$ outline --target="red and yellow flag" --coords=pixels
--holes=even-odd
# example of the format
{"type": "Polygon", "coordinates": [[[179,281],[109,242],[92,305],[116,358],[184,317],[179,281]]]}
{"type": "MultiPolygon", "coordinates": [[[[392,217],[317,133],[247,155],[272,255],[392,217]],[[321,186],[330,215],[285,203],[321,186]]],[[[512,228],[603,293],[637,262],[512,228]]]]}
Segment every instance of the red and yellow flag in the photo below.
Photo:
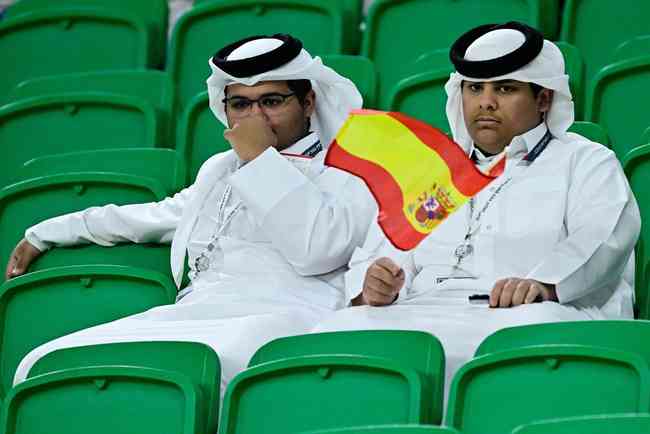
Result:
{"type": "Polygon", "coordinates": [[[354,110],[350,115],[330,146],[325,160],[326,164],[349,172],[363,179],[376,199],[379,209],[378,223],[392,244],[403,251],[412,249],[452,213],[458,209],[502,172],[505,162],[504,158],[486,174],[482,173],[459,146],[438,129],[400,113],[369,110],[354,110]]]}

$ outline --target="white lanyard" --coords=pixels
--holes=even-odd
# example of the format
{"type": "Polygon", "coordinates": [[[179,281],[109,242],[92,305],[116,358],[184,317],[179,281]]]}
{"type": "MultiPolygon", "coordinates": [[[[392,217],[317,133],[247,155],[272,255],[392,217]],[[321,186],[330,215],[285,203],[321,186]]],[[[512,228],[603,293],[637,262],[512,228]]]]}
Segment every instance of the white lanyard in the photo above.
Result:
{"type": "MultiPolygon", "coordinates": [[[[458,245],[454,251],[454,257],[456,257],[456,263],[453,269],[459,269],[462,261],[473,253],[474,247],[471,242],[472,237],[475,235],[480,227],[480,220],[485,212],[503,188],[513,180],[513,176],[511,175],[495,189],[485,204],[478,213],[475,219],[473,219],[474,209],[474,197],[470,199],[469,207],[468,230],[462,242],[458,245]]],[[[547,129],[545,134],[531,151],[524,156],[517,166],[527,167],[534,162],[545,149],[553,137],[547,129]]]]}
{"type": "Polygon", "coordinates": [[[224,219],[225,208],[232,194],[232,186],[228,184],[225,189],[219,204],[218,215],[218,225],[216,230],[205,249],[201,253],[195,260],[195,268],[197,273],[208,270],[210,266],[210,255],[217,245],[218,240],[225,229],[242,206],[242,201],[238,202],[235,206],[224,219]]]}

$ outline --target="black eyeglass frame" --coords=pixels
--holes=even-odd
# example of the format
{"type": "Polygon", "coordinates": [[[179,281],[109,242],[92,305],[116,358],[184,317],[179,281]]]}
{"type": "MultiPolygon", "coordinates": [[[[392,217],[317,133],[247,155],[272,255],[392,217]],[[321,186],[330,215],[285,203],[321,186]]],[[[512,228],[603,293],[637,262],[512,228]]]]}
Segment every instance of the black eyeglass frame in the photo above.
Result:
{"type": "Polygon", "coordinates": [[[248,107],[252,108],[253,104],[257,103],[262,109],[261,99],[262,100],[269,97],[275,97],[277,96],[282,98],[282,105],[292,96],[296,96],[296,92],[291,92],[287,94],[283,94],[275,92],[271,93],[263,94],[259,98],[255,99],[250,99],[246,97],[238,96],[224,97],[221,102],[227,106],[229,101],[237,100],[243,102],[245,101],[249,103],[248,107]]]}

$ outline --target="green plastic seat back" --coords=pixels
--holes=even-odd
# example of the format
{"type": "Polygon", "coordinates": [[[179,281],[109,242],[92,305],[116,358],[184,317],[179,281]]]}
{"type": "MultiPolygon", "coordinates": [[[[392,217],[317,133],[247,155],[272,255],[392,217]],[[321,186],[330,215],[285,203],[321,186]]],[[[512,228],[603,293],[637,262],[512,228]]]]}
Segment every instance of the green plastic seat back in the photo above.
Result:
{"type": "Polygon", "coordinates": [[[11,386],[16,368],[23,357],[34,348],[51,340],[85,328],[111,321],[146,310],[159,305],[173,303],[176,293],[175,285],[169,277],[157,272],[133,267],[105,265],[87,265],[62,267],[30,273],[7,281],[0,287],[0,307],[1,329],[0,351],[2,396],[6,394],[11,386]]]}
{"type": "Polygon", "coordinates": [[[174,89],[169,75],[160,71],[127,70],[123,71],[114,71],[67,74],[30,79],[17,85],[8,96],[8,102],[50,94],[58,94],[74,92],[97,92],[131,96],[142,99],[150,103],[156,110],[156,118],[161,145],[169,147],[171,131],[174,89]]]}
{"type": "Polygon", "coordinates": [[[309,334],[276,339],[260,347],[249,361],[249,367],[286,358],[320,355],[351,355],[383,358],[415,370],[422,376],[424,406],[423,423],[440,423],[442,412],[442,398],[444,382],[444,352],[438,339],[428,333],[417,331],[387,330],[368,330],[364,331],[347,331],[309,334]],[[395,352],[394,348],[401,348],[395,352]]]}
{"type": "Polygon", "coordinates": [[[376,85],[376,73],[373,62],[369,59],[362,56],[344,55],[324,55],[322,58],[324,64],[330,67],[343,76],[351,80],[359,90],[363,98],[363,107],[367,108],[371,108],[375,106],[376,85]]]}
{"type": "Polygon", "coordinates": [[[622,162],[625,172],[639,207],[642,223],[640,236],[635,251],[636,255],[635,302],[638,318],[645,319],[650,319],[650,298],[648,292],[648,260],[649,262],[648,251],[650,247],[650,224],[646,223],[650,220],[650,187],[648,180],[650,173],[650,144],[645,144],[631,150],[624,158],[622,162]]]}
{"type": "Polygon", "coordinates": [[[583,118],[583,110],[585,86],[584,79],[584,64],[582,56],[579,49],[575,46],[566,42],[560,41],[555,43],[563,54],[565,65],[565,72],[569,77],[569,85],[571,93],[573,97],[575,115],[577,119],[583,118]]]}
{"type": "Polygon", "coordinates": [[[447,96],[444,87],[454,69],[450,61],[447,48],[422,54],[413,64],[411,68],[412,74],[402,79],[393,87],[388,105],[390,111],[401,112],[430,124],[443,131],[450,132],[445,110],[447,96]]]}
{"type": "MultiPolygon", "coordinates": [[[[360,28],[363,15],[363,0],[332,0],[330,3],[337,6],[343,15],[344,22],[344,26],[342,30],[343,34],[343,50],[347,53],[358,53],[361,36],[361,30],[360,28]]],[[[204,4],[210,2],[217,2],[222,0],[195,0],[194,5],[204,4]]]]}
{"type": "Polygon", "coordinates": [[[366,29],[363,35],[361,54],[374,61],[378,74],[378,107],[383,109],[388,107],[390,95],[393,88],[401,79],[411,74],[411,65],[421,54],[437,49],[449,49],[452,43],[463,33],[479,25],[490,23],[501,23],[513,20],[523,21],[537,28],[541,26],[540,4],[539,0],[517,0],[494,2],[479,0],[469,0],[449,2],[413,0],[376,0],[371,4],[366,21],[366,29]]]}
{"type": "Polygon", "coordinates": [[[323,0],[314,0],[307,2],[300,0],[269,0],[262,3],[256,0],[213,0],[195,6],[180,18],[174,27],[169,55],[168,70],[177,86],[178,101],[182,109],[196,95],[205,90],[205,81],[211,73],[208,63],[209,59],[221,48],[238,40],[253,35],[272,35],[278,33],[288,33],[300,39],[307,50],[313,55],[341,53],[343,41],[342,30],[344,21],[342,12],[337,1],[323,0]]]}
{"type": "Polygon", "coordinates": [[[312,431],[302,434],[459,434],[458,431],[452,428],[442,426],[426,425],[372,425],[368,426],[363,426],[328,430],[312,431]]]}
{"type": "Polygon", "coordinates": [[[221,122],[215,118],[209,106],[209,99],[207,91],[195,96],[187,106],[181,118],[178,129],[178,136],[177,143],[179,155],[184,159],[186,166],[186,186],[194,181],[201,166],[206,160],[217,153],[226,151],[230,149],[230,145],[222,135],[225,128],[221,122]]]}
{"type": "Polygon", "coordinates": [[[582,54],[585,64],[585,81],[588,87],[596,74],[600,69],[614,60],[616,49],[621,43],[637,36],[648,34],[648,28],[647,17],[650,13],[650,3],[633,0],[624,0],[614,2],[610,0],[565,0],[561,26],[560,40],[568,42],[576,46],[582,54]],[[613,21],[612,17],[617,17],[613,21]]]}
{"type": "Polygon", "coordinates": [[[4,406],[5,414],[2,429],[5,434],[50,433],[85,434],[90,433],[100,434],[133,433],[151,434],[168,433],[190,434],[199,433],[200,417],[197,411],[201,393],[186,376],[179,373],[139,367],[107,366],[65,370],[36,377],[18,385],[12,390],[4,406]]]}
{"type": "Polygon", "coordinates": [[[8,9],[6,14],[9,18],[27,13],[41,11],[50,11],[67,8],[84,8],[104,10],[129,14],[146,23],[148,31],[151,50],[151,66],[163,66],[167,37],[168,13],[168,5],[167,0],[142,0],[118,3],[111,0],[60,0],[55,3],[47,0],[19,0],[8,9]]]}
{"type": "Polygon", "coordinates": [[[638,57],[611,64],[601,69],[593,79],[587,95],[585,116],[587,120],[601,124],[607,131],[611,140],[611,147],[621,160],[629,150],[641,144],[640,139],[643,132],[648,126],[649,119],[644,110],[640,110],[638,106],[630,103],[630,98],[640,101],[650,98],[650,54],[643,57],[638,57]]]}
{"type": "Polygon", "coordinates": [[[345,22],[343,31],[345,40],[344,45],[346,53],[358,53],[360,48],[361,38],[361,24],[363,17],[363,0],[340,0],[342,4],[343,8],[345,22]]]}
{"type": "Polygon", "coordinates": [[[502,351],[476,358],[464,365],[455,375],[450,393],[446,423],[465,434],[488,434],[507,433],[519,425],[543,419],[607,413],[647,411],[650,396],[648,364],[637,355],[606,348],[570,345],[542,345],[502,351]]]}
{"type": "Polygon", "coordinates": [[[648,127],[643,133],[641,138],[641,142],[642,144],[646,144],[650,143],[650,127],[648,127]]]}
{"type": "Polygon", "coordinates": [[[215,433],[217,429],[220,389],[221,370],[217,354],[207,345],[195,342],[156,341],[154,342],[126,342],[92,345],[60,349],[47,354],[38,360],[29,371],[29,377],[31,377],[65,369],[107,365],[120,365],[137,366],[181,373],[187,376],[199,389],[203,399],[198,403],[206,425],[199,432],[215,433]]]}
{"type": "Polygon", "coordinates": [[[0,190],[0,263],[6,264],[13,247],[22,239],[27,228],[49,218],[99,205],[110,204],[121,205],[162,200],[166,195],[152,179],[131,175],[108,173],[66,173],[66,174],[47,176],[20,182],[0,190]]]}
{"type": "Polygon", "coordinates": [[[4,100],[13,87],[24,80],[48,75],[105,70],[144,69],[151,64],[148,54],[150,50],[149,36],[145,22],[126,12],[83,8],[79,7],[59,10],[30,12],[0,21],[0,50],[7,59],[11,59],[4,68],[0,81],[0,103],[4,100]]]}
{"type": "Polygon", "coordinates": [[[520,426],[513,431],[513,434],[608,434],[614,433],[629,434],[645,434],[650,432],[650,414],[602,414],[604,415],[589,416],[570,418],[545,420],[520,426]]]}
{"type": "Polygon", "coordinates": [[[642,36],[635,37],[621,43],[616,49],[614,53],[614,62],[630,59],[637,57],[646,57],[650,51],[650,35],[644,35],[642,36]]]}
{"type": "Polygon", "coordinates": [[[634,352],[643,358],[650,366],[650,349],[638,343],[650,339],[650,321],[610,320],[600,321],[573,321],[537,324],[505,328],[498,331],[485,338],[476,351],[475,355],[480,356],[506,350],[510,350],[533,345],[580,345],[604,347],[622,351],[634,352]]]}
{"type": "Polygon", "coordinates": [[[598,124],[593,122],[583,121],[575,121],[568,130],[568,132],[572,132],[581,135],[590,140],[604,145],[609,147],[609,138],[606,131],[602,126],[598,124]]]}
{"type": "Polygon", "coordinates": [[[540,10],[541,28],[543,31],[546,39],[554,41],[558,38],[559,34],[561,15],[560,4],[563,0],[546,0],[539,3],[540,10]]]}
{"type": "Polygon", "coordinates": [[[221,434],[242,434],[289,433],[369,424],[428,423],[424,419],[425,406],[421,376],[413,369],[387,358],[352,355],[317,355],[287,358],[265,363],[248,368],[233,379],[227,389],[219,428],[221,434]],[[264,417],[260,417],[260,408],[264,413],[264,417]]]}
{"type": "Polygon", "coordinates": [[[129,149],[104,149],[92,151],[82,151],[43,156],[30,160],[23,165],[19,173],[19,178],[23,180],[52,175],[77,172],[90,173],[95,172],[127,174],[147,178],[158,184],[157,190],[162,190],[167,195],[172,195],[180,189],[185,181],[184,164],[175,150],[155,148],[133,148],[129,149]]]}
{"type": "Polygon", "coordinates": [[[156,115],[154,107],[146,101],[139,98],[129,96],[94,92],[92,93],[68,93],[29,98],[7,104],[0,108],[0,146],[7,151],[0,167],[0,186],[4,186],[16,179],[16,172],[26,161],[39,156],[76,151],[115,148],[152,147],[158,142],[156,115]]]}

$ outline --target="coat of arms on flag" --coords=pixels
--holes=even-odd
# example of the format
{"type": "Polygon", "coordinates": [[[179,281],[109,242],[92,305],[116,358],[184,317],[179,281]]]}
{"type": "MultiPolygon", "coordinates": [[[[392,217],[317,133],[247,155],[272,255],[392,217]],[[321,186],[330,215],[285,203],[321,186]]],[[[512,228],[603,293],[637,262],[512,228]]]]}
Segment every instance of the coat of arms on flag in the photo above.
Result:
{"type": "Polygon", "coordinates": [[[326,164],[349,172],[363,179],[376,199],[379,209],[378,223],[393,245],[402,250],[409,250],[413,248],[451,214],[457,210],[492,181],[502,170],[505,162],[502,158],[497,166],[487,174],[482,173],[459,146],[439,130],[422,122],[399,113],[368,110],[354,110],[350,115],[330,146],[325,160],[326,164]]]}

